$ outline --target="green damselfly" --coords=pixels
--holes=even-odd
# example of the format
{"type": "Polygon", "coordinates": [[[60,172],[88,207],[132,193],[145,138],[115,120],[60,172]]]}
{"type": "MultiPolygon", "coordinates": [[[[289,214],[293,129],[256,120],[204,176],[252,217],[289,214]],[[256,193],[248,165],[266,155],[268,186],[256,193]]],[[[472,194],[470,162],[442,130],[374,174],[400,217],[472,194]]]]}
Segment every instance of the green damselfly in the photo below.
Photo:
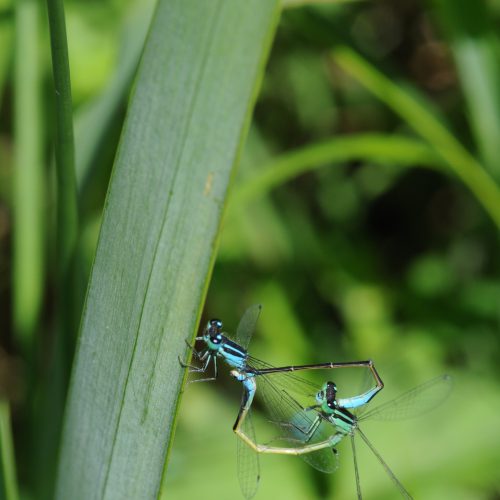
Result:
{"type": "MultiPolygon", "coordinates": [[[[261,304],[255,304],[247,309],[240,321],[236,331],[235,340],[231,339],[228,334],[222,331],[223,327],[222,321],[218,319],[213,319],[208,322],[201,336],[196,337],[194,341],[200,341],[204,343],[204,348],[198,352],[193,345],[186,341],[193,354],[203,365],[195,366],[185,362],[179,357],[179,361],[183,367],[188,367],[191,373],[206,373],[212,363],[214,370],[213,376],[199,379],[192,380],[191,382],[203,382],[216,380],[218,375],[217,366],[217,358],[222,358],[230,367],[247,376],[258,376],[278,373],[317,369],[328,369],[348,367],[361,367],[370,368],[373,364],[371,360],[361,361],[336,363],[332,362],[294,366],[275,367],[248,354],[248,347],[262,308],[261,304]]],[[[379,390],[384,386],[379,379],[380,386],[379,390]]]]}
{"type": "Polygon", "coordinates": [[[356,487],[358,499],[362,497],[354,435],[359,435],[373,453],[404,498],[411,499],[411,495],[397,478],[385,461],[360,428],[360,423],[369,419],[377,420],[394,420],[414,417],[428,412],[445,400],[451,390],[452,380],[449,375],[443,375],[426,382],[390,401],[371,409],[366,405],[370,400],[363,402],[363,396],[343,399],[337,399],[337,388],[334,382],[328,380],[316,393],[315,404],[305,407],[296,402],[296,415],[289,419],[282,420],[280,424],[285,428],[292,429],[296,440],[300,445],[277,447],[257,443],[253,434],[247,434],[245,421],[250,415],[250,406],[257,389],[256,378],[247,378],[233,369],[232,375],[243,383],[244,391],[241,408],[234,429],[238,436],[253,450],[261,453],[292,454],[317,453],[318,448],[326,446],[334,447],[346,436],[350,436],[355,474],[356,487]],[[297,415],[314,414],[310,424],[304,425],[297,415]],[[325,439],[329,433],[330,437],[325,439]]]}
{"type": "MultiPolygon", "coordinates": [[[[278,423],[290,420],[295,414],[299,428],[312,426],[314,415],[303,412],[297,415],[296,396],[309,397],[314,396],[316,385],[293,374],[294,371],[345,368],[362,368],[370,370],[375,382],[375,387],[360,397],[370,400],[383,388],[383,384],[371,360],[364,361],[337,363],[330,362],[326,363],[275,367],[248,354],[247,348],[262,308],[258,305],[253,305],[245,312],[237,328],[235,340],[231,340],[228,335],[222,332],[222,322],[217,319],[210,320],[203,332],[196,340],[204,342],[204,347],[200,352],[188,343],[195,357],[203,364],[199,367],[190,365],[180,360],[181,364],[196,373],[205,373],[212,363],[214,367],[214,373],[212,377],[194,380],[194,382],[215,380],[217,376],[217,359],[221,357],[230,367],[235,368],[234,372],[246,380],[241,408],[252,403],[254,394],[251,390],[252,382],[257,376],[261,382],[259,393],[263,396],[266,410],[272,421],[278,423]]],[[[254,495],[257,489],[260,472],[257,454],[251,453],[248,447],[238,440],[238,472],[241,488],[245,497],[250,498],[254,495]]],[[[317,444],[317,450],[308,449],[307,454],[301,455],[304,460],[317,469],[326,472],[331,472],[337,468],[337,457],[332,451],[331,436],[318,430],[311,439],[310,445],[317,444]]],[[[289,427],[279,425],[281,438],[295,442],[295,430],[289,427]]],[[[255,436],[249,414],[244,420],[245,434],[255,442],[255,436]]]]}

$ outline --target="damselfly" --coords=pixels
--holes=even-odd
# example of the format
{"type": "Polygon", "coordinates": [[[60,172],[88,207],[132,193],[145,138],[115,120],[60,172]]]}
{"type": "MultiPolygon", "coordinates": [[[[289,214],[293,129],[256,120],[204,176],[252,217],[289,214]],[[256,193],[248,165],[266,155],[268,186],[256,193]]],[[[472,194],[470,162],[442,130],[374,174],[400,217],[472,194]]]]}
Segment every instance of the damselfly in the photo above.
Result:
{"type": "Polygon", "coordinates": [[[359,434],[383,467],[404,498],[411,499],[411,496],[360,428],[359,423],[370,419],[377,420],[393,420],[414,417],[427,412],[439,405],[449,394],[451,387],[451,376],[444,375],[431,380],[409,391],[390,401],[370,410],[366,406],[369,401],[363,402],[363,396],[338,400],[336,385],[330,381],[325,383],[315,395],[316,403],[307,407],[296,406],[297,415],[314,414],[311,425],[303,425],[297,416],[282,421],[281,425],[295,431],[295,435],[302,445],[277,447],[257,443],[253,434],[247,433],[245,420],[250,416],[250,406],[257,388],[256,378],[248,378],[233,370],[232,375],[243,383],[244,391],[242,404],[234,430],[241,439],[254,450],[261,453],[290,454],[316,453],[319,447],[327,446],[328,441],[332,448],[345,437],[350,436],[355,473],[356,487],[358,499],[362,498],[355,444],[355,433],[359,434]],[[325,425],[330,427],[330,437],[325,439],[326,434],[325,425]],[[319,432],[321,440],[316,439],[319,432]]]}
{"type": "MultiPolygon", "coordinates": [[[[281,422],[290,421],[295,416],[298,428],[308,428],[314,423],[314,414],[305,412],[297,412],[298,399],[312,398],[316,391],[316,385],[291,373],[295,371],[343,368],[363,368],[369,370],[375,381],[375,386],[363,396],[368,401],[383,388],[383,384],[371,360],[355,362],[310,364],[295,366],[275,367],[248,354],[247,348],[262,307],[257,305],[249,308],[243,316],[238,326],[235,341],[231,340],[222,330],[222,321],[213,319],[209,321],[202,336],[195,338],[205,343],[204,349],[199,352],[190,345],[196,358],[203,362],[201,367],[192,366],[182,362],[183,366],[189,367],[191,372],[205,373],[212,362],[214,366],[214,376],[193,381],[208,381],[217,379],[217,358],[222,358],[241,379],[245,388],[241,408],[252,405],[254,393],[251,388],[257,376],[261,382],[259,392],[263,397],[266,411],[273,422],[277,423],[281,438],[291,442],[297,442],[295,428],[281,425],[281,422]]],[[[250,498],[255,494],[260,476],[258,458],[242,441],[238,440],[238,472],[241,488],[246,498],[250,498]]],[[[331,432],[325,433],[318,429],[310,439],[309,446],[317,444],[317,450],[308,449],[306,454],[301,455],[304,460],[317,469],[326,472],[331,472],[337,468],[336,456],[332,451],[332,444],[329,439],[331,432]]],[[[244,420],[245,433],[255,443],[255,437],[249,414],[244,420]]]]}
{"type": "Polygon", "coordinates": [[[196,341],[202,341],[205,345],[201,351],[197,351],[193,345],[186,341],[187,345],[192,351],[194,355],[202,364],[201,366],[193,366],[179,358],[181,365],[190,369],[190,373],[205,373],[209,368],[210,364],[213,364],[214,370],[213,376],[194,380],[189,382],[201,382],[217,380],[217,359],[221,358],[231,367],[248,376],[267,375],[273,373],[291,372],[300,370],[323,369],[329,369],[347,367],[362,367],[371,369],[379,385],[379,391],[384,385],[374,370],[372,360],[363,361],[335,363],[331,362],[296,366],[275,367],[249,355],[247,350],[262,308],[259,303],[248,308],[242,317],[237,328],[235,339],[231,340],[226,332],[222,332],[223,324],[221,320],[215,319],[208,321],[202,335],[195,338],[196,341]]]}
{"type": "MultiPolygon", "coordinates": [[[[243,384],[244,389],[239,413],[233,428],[234,432],[241,438],[238,442],[238,474],[242,491],[246,498],[250,498],[255,494],[258,484],[258,455],[251,450],[262,453],[297,455],[319,471],[333,473],[338,467],[337,453],[334,447],[345,436],[339,433],[332,435],[331,425],[317,426],[317,412],[303,410],[299,402],[310,401],[316,394],[318,385],[288,372],[288,367],[277,367],[264,374],[242,373],[237,370],[232,370],[231,375],[243,384]],[[259,381],[259,394],[264,403],[263,408],[271,423],[275,424],[273,442],[286,443],[286,447],[267,444],[257,444],[250,411],[259,381]],[[304,429],[310,430],[307,437],[304,429]]],[[[376,382],[373,388],[348,400],[354,405],[365,404],[375,396],[383,386],[374,365],[370,362],[368,366],[376,382]]],[[[360,365],[346,364],[335,368],[354,368],[360,365]]]]}

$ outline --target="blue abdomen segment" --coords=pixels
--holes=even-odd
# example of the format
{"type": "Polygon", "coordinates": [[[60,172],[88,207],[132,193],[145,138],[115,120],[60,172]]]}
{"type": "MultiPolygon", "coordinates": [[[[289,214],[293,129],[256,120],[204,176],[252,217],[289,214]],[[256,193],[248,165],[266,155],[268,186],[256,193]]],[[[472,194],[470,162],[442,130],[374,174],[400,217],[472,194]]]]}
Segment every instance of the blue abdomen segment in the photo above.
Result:
{"type": "Polygon", "coordinates": [[[357,408],[366,404],[371,400],[380,389],[378,386],[368,391],[363,394],[349,398],[341,399],[338,400],[338,406],[344,408],[348,408],[352,409],[357,408]]]}

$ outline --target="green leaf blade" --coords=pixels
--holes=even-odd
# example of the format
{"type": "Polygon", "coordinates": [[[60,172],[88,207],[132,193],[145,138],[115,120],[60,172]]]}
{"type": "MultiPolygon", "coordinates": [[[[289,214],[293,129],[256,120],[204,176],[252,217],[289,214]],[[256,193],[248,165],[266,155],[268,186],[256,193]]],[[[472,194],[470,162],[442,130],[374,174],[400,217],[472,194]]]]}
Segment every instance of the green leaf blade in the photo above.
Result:
{"type": "Polygon", "coordinates": [[[159,3],[146,44],[113,173],[83,319],[67,409],[58,479],[57,498],[155,498],[158,494],[167,453],[174,426],[179,392],[184,375],[177,357],[185,352],[184,339],[192,335],[196,328],[214,257],[227,189],[253,104],[278,14],[277,2],[266,1],[204,2],[164,0],[159,3]]]}
{"type": "Polygon", "coordinates": [[[44,243],[46,220],[43,208],[46,201],[44,177],[43,144],[41,120],[41,78],[39,40],[39,21],[40,9],[37,1],[23,0],[16,3],[15,8],[16,24],[14,46],[15,52],[24,56],[15,59],[14,70],[14,80],[16,89],[14,105],[15,163],[13,179],[13,201],[15,230],[13,234],[13,322],[17,341],[26,354],[31,353],[43,299],[44,273],[44,243]]]}
{"type": "Polygon", "coordinates": [[[1,461],[0,474],[0,498],[7,500],[19,500],[19,495],[16,474],[16,466],[13,440],[11,424],[11,418],[9,402],[0,398],[0,457],[1,461]]]}
{"type": "Polygon", "coordinates": [[[408,166],[421,165],[439,169],[443,167],[443,160],[426,144],[419,140],[401,135],[388,135],[368,133],[345,136],[338,136],[326,141],[314,144],[285,153],[272,159],[257,174],[253,174],[249,179],[239,185],[235,191],[232,200],[238,204],[243,204],[253,199],[266,194],[276,187],[311,170],[318,168],[330,163],[336,164],[356,160],[362,160],[408,166]]]}
{"type": "Polygon", "coordinates": [[[434,148],[447,164],[449,168],[473,193],[497,226],[500,227],[500,189],[481,164],[461,144],[436,115],[435,111],[424,98],[397,85],[371,65],[362,57],[354,51],[346,47],[339,47],[334,50],[333,57],[342,69],[357,79],[365,87],[405,120],[415,131],[434,148]]]}
{"type": "Polygon", "coordinates": [[[491,7],[485,2],[479,2],[473,5],[466,1],[446,0],[435,0],[435,13],[445,28],[454,57],[461,84],[468,109],[468,116],[473,134],[484,164],[496,180],[500,180],[500,164],[497,151],[497,143],[500,132],[500,95],[498,91],[500,76],[500,67],[498,63],[498,40],[496,36],[495,29],[491,22],[493,15],[491,7]]]}

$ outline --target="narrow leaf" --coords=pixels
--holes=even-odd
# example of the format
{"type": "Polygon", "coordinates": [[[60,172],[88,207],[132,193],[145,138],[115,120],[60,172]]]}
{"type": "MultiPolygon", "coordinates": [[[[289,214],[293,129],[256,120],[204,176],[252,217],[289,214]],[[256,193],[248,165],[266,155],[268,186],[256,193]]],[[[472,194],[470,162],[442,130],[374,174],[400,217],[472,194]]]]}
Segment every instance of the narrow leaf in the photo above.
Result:
{"type": "Polygon", "coordinates": [[[500,228],[500,189],[478,161],[471,155],[436,116],[429,105],[424,103],[423,97],[417,98],[401,86],[396,84],[378,71],[358,54],[346,47],[342,47],[334,51],[333,56],[336,62],[348,73],[357,79],[370,91],[385,103],[436,150],[450,168],[474,194],[496,224],[500,228]]]}
{"type": "Polygon", "coordinates": [[[121,41],[117,67],[113,76],[99,95],[76,113],[75,120],[76,173],[79,196],[85,195],[85,188],[90,181],[91,177],[96,174],[95,170],[102,167],[102,163],[96,157],[100,147],[107,136],[107,132],[126,98],[134,75],[136,71],[154,6],[154,0],[139,0],[134,3],[123,24],[121,41]]]}
{"type": "Polygon", "coordinates": [[[0,11],[0,46],[2,49],[0,52],[0,110],[2,105],[2,99],[12,56],[12,51],[14,28],[13,9],[10,0],[5,0],[1,6],[0,11]]]}
{"type": "Polygon", "coordinates": [[[232,198],[235,203],[244,203],[258,196],[264,195],[274,188],[310,170],[321,167],[329,163],[337,163],[355,160],[363,160],[409,166],[420,165],[440,168],[444,162],[434,151],[421,141],[402,136],[386,136],[378,134],[360,134],[352,136],[340,136],[325,142],[316,144],[286,153],[272,160],[255,174],[238,186],[232,198]]]}
{"type": "Polygon", "coordinates": [[[195,334],[217,245],[219,228],[230,177],[245,133],[279,12],[277,1],[266,0],[219,2],[201,2],[194,0],[160,0],[148,35],[111,180],[98,247],[86,303],[68,401],[58,477],[57,499],[117,498],[157,498],[168,451],[172,439],[179,393],[185,375],[177,357],[185,353],[184,339],[195,334]]]}
{"type": "Polygon", "coordinates": [[[1,461],[0,476],[0,498],[7,500],[17,500],[19,496],[16,475],[16,467],[12,434],[9,404],[6,400],[0,400],[0,457],[1,461]]]}
{"type": "Polygon", "coordinates": [[[482,1],[471,3],[466,0],[435,0],[436,7],[435,12],[440,18],[447,31],[468,109],[471,126],[480,153],[485,164],[497,181],[500,180],[500,160],[498,156],[498,138],[500,134],[500,66],[498,58],[498,40],[493,26],[491,22],[492,14],[486,3],[482,1]]]}
{"type": "Polygon", "coordinates": [[[16,92],[14,105],[15,141],[15,164],[13,179],[14,226],[13,249],[13,320],[18,342],[24,348],[26,353],[31,353],[34,333],[36,328],[42,300],[44,247],[44,219],[43,215],[44,195],[44,174],[42,152],[42,139],[40,110],[41,86],[39,43],[39,22],[40,10],[38,0],[18,0],[15,7],[16,24],[15,39],[15,49],[16,55],[14,76],[16,92]]]}
{"type": "MultiPolygon", "coordinates": [[[[69,283],[68,277],[75,251],[78,229],[75,165],[75,152],[73,127],[71,87],[64,9],[62,0],[47,0],[47,8],[49,21],[54,83],[56,119],[56,135],[55,150],[57,181],[57,215],[58,253],[57,257],[60,283],[59,294],[63,294],[62,288],[69,283]]],[[[64,296],[71,295],[71,289],[64,290],[64,296]]],[[[63,306],[68,306],[68,302],[63,300],[63,306]]]]}

